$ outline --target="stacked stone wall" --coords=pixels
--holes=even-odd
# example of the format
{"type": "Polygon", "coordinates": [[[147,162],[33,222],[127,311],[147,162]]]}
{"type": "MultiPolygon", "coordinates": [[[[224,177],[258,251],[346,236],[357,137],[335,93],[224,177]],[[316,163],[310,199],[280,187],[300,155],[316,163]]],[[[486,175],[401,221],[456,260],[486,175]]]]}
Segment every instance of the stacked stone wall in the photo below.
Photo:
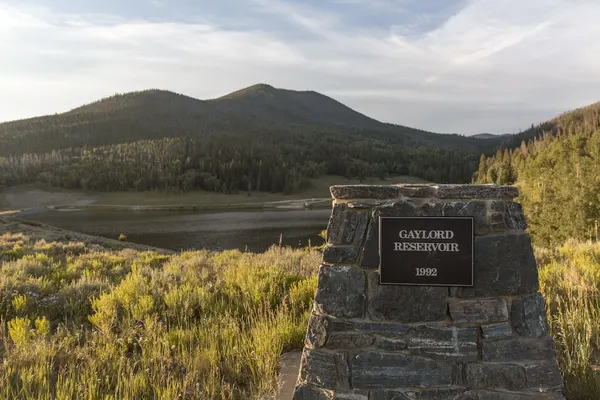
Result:
{"type": "Polygon", "coordinates": [[[546,323],[543,297],[539,290],[537,267],[521,206],[512,200],[519,195],[515,187],[484,185],[415,185],[381,186],[354,185],[332,187],[333,205],[313,309],[306,335],[305,343],[294,400],[493,400],[564,399],[561,375],[555,359],[555,348],[546,323]],[[412,217],[443,216],[472,216],[474,220],[474,287],[400,286],[379,284],[378,216],[412,217]]]}

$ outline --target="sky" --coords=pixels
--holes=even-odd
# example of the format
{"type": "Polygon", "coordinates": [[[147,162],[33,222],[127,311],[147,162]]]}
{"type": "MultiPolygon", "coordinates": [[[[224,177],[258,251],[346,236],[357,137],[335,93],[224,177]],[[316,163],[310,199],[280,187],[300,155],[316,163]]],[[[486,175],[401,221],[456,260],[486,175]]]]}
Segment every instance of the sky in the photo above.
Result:
{"type": "Polygon", "coordinates": [[[280,88],[318,91],[378,120],[444,133],[514,133],[561,113],[600,100],[600,0],[90,0],[0,0],[0,122],[62,112],[114,94],[153,88],[169,90],[201,99],[215,98],[259,82],[280,88]]]}

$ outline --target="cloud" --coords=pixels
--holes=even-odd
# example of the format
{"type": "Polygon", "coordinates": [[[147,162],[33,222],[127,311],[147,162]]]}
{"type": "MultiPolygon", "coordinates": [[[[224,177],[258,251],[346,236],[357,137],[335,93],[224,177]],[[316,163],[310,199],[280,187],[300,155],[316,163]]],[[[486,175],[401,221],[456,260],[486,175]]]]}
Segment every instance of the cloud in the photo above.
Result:
{"type": "Polygon", "coordinates": [[[446,7],[427,7],[414,0],[391,1],[341,0],[297,3],[286,0],[229,0],[244,24],[230,25],[231,15],[205,5],[194,14],[203,18],[182,20],[171,15],[175,6],[161,8],[161,18],[109,13],[77,13],[14,2],[0,4],[0,50],[4,56],[0,68],[1,104],[0,121],[63,111],[111,94],[156,87],[175,91],[200,98],[215,97],[261,81],[289,89],[320,91],[380,120],[442,132],[511,132],[551,117],[558,112],[599,100],[600,84],[596,77],[600,64],[600,28],[594,17],[600,14],[600,3],[594,0],[478,0],[445,2],[446,7]],[[349,14],[369,9],[369,23],[356,24],[349,14]]]}

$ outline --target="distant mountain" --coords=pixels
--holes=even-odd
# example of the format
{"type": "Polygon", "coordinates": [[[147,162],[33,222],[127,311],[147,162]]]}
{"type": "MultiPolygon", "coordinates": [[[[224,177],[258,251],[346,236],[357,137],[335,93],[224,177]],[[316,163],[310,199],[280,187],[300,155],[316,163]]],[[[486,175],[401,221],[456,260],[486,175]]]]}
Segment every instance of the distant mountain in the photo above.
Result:
{"type": "Polygon", "coordinates": [[[440,183],[469,181],[482,151],[491,154],[499,142],[452,134],[438,134],[408,127],[380,122],[356,111],[331,98],[313,91],[295,91],[275,88],[265,84],[258,84],[213,100],[200,100],[180,94],[156,89],[115,95],[63,113],[0,124],[0,185],[40,182],[66,188],[109,191],[130,190],[151,190],[184,191],[198,189],[229,193],[241,190],[293,193],[306,189],[310,178],[325,174],[353,177],[409,175],[440,183]]]}
{"type": "Polygon", "coordinates": [[[28,152],[42,152],[76,146],[97,146],[168,137],[197,137],[203,135],[226,133],[250,135],[257,130],[280,133],[299,127],[340,132],[381,139],[391,139],[410,147],[419,146],[481,150],[480,141],[458,135],[442,135],[398,125],[382,123],[357,112],[331,98],[313,91],[295,91],[275,88],[265,84],[258,84],[212,100],[201,100],[164,90],[149,90],[116,95],[77,108],[65,113],[9,122],[0,124],[0,155],[17,154],[28,152]]]}
{"type": "Polygon", "coordinates": [[[341,103],[329,97],[314,91],[298,91],[278,89],[266,84],[258,84],[229,94],[219,98],[207,101],[221,111],[275,121],[284,121],[291,124],[355,128],[362,129],[384,130],[388,128],[382,123],[355,111],[341,103]]]}

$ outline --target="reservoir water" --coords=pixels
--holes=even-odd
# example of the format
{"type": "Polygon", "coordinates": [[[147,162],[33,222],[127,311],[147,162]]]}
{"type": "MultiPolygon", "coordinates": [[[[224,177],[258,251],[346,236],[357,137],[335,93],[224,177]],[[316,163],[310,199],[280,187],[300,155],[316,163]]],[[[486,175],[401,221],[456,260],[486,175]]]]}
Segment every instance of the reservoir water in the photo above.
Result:
{"type": "Polygon", "coordinates": [[[214,250],[237,249],[258,252],[264,251],[274,244],[281,242],[284,246],[301,247],[309,245],[320,245],[324,240],[318,235],[322,230],[326,229],[331,210],[327,209],[309,210],[261,211],[200,212],[96,211],[87,210],[65,211],[49,210],[25,217],[28,219],[70,230],[113,239],[117,239],[122,232],[130,242],[175,250],[204,249],[214,250]]]}

